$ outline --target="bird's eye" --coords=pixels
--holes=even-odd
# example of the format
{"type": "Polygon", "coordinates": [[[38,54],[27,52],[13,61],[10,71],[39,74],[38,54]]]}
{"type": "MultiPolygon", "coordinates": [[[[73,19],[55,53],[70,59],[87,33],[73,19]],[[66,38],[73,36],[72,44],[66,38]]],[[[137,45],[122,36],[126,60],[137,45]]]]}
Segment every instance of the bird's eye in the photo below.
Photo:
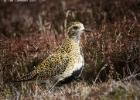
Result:
{"type": "Polygon", "coordinates": [[[73,29],[76,30],[80,27],[77,26],[74,26],[73,29]]]}

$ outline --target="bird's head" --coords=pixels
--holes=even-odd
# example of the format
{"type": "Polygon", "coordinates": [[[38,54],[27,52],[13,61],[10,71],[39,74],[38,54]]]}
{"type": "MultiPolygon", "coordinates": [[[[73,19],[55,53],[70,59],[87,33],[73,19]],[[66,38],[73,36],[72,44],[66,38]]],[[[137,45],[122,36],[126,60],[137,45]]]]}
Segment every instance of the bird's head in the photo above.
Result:
{"type": "Polygon", "coordinates": [[[73,22],[69,24],[67,30],[67,31],[69,38],[75,38],[79,39],[80,35],[84,32],[86,31],[84,25],[80,22],[73,22]]]}

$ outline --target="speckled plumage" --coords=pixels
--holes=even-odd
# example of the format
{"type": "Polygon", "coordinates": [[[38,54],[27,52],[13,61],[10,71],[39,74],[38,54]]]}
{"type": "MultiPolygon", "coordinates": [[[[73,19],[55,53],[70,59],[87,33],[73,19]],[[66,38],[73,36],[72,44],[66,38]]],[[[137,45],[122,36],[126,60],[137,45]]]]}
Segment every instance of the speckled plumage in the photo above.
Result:
{"type": "Polygon", "coordinates": [[[36,76],[39,77],[44,76],[50,78],[56,77],[54,78],[57,79],[58,82],[63,80],[71,76],[72,76],[73,72],[74,72],[81,69],[84,64],[84,61],[83,56],[81,51],[80,42],[80,36],[84,31],[84,27],[82,23],[78,22],[74,22],[70,24],[70,25],[67,29],[68,36],[66,38],[62,45],[54,52],[47,57],[43,62],[36,67],[33,71],[17,80],[18,81],[23,81],[31,79],[36,76]]]}

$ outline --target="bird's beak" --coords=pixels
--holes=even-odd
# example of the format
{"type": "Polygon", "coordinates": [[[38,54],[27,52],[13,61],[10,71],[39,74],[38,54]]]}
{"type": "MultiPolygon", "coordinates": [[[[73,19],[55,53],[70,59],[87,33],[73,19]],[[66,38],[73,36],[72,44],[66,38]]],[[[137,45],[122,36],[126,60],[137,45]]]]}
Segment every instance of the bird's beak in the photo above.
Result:
{"type": "Polygon", "coordinates": [[[84,32],[92,32],[92,30],[90,29],[84,29],[84,32]]]}

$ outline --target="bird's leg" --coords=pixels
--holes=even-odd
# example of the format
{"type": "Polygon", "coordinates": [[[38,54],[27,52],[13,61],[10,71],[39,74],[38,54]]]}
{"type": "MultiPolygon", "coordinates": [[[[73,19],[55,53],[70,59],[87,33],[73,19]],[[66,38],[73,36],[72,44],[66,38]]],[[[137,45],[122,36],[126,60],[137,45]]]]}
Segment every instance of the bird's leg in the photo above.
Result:
{"type": "Polygon", "coordinates": [[[49,92],[51,92],[51,91],[58,83],[64,79],[65,78],[61,75],[57,76],[54,78],[54,80],[53,85],[50,87],[49,92]]]}
{"type": "Polygon", "coordinates": [[[57,80],[51,87],[49,90],[50,93],[54,87],[59,83],[59,80],[57,80]]]}

